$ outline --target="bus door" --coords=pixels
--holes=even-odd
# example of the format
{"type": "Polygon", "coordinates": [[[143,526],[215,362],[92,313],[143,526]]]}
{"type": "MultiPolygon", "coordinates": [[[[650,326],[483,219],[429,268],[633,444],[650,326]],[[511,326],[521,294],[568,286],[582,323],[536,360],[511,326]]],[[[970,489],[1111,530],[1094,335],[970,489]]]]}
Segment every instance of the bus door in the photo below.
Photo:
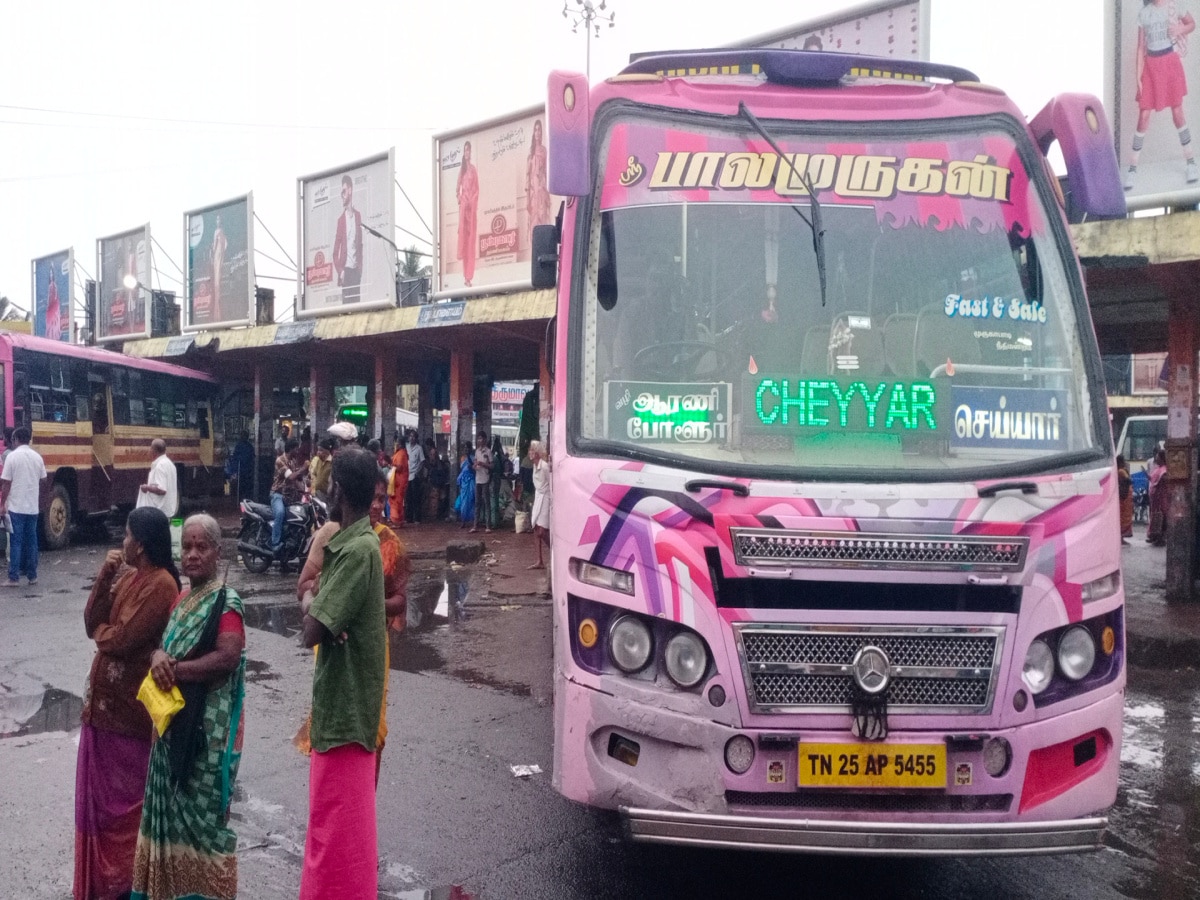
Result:
{"type": "Polygon", "coordinates": [[[87,378],[94,462],[104,470],[106,476],[112,478],[108,471],[113,465],[113,438],[110,426],[112,420],[111,395],[108,389],[108,370],[93,367],[89,370],[87,378]]]}
{"type": "Polygon", "coordinates": [[[209,397],[195,401],[195,423],[189,422],[189,427],[197,428],[199,436],[199,453],[201,466],[212,467],[215,463],[215,446],[213,422],[213,410],[214,404],[209,397]]]}

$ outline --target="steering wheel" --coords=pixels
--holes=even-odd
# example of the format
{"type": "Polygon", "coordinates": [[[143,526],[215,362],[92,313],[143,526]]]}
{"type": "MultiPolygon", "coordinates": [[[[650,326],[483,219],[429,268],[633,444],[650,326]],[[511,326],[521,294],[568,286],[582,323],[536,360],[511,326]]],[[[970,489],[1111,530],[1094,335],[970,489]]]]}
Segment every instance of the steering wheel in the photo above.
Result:
{"type": "Polygon", "coordinates": [[[722,377],[728,372],[729,354],[712,343],[696,341],[670,341],[649,345],[635,354],[630,367],[635,377],[659,379],[669,381],[722,377]]]}

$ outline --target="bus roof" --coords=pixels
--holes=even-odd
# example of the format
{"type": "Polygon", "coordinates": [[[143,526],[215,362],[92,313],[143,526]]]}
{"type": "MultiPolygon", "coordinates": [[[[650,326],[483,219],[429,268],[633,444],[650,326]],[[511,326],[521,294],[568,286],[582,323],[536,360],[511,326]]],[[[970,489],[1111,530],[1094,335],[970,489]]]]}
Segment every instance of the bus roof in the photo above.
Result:
{"type": "Polygon", "coordinates": [[[14,348],[76,358],[95,362],[195,379],[216,385],[217,379],[207,373],[185,367],[134,357],[108,350],[92,347],[87,347],[16,332],[0,331],[0,345],[6,344],[14,348]]]}

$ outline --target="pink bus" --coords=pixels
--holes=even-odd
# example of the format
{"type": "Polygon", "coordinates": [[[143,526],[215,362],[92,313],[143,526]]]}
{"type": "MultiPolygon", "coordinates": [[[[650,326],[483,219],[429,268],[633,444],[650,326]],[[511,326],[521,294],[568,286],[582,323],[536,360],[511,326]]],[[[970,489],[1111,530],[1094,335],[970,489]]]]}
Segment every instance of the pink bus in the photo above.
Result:
{"type": "Polygon", "coordinates": [[[554,787],[571,800],[619,811],[633,840],[703,846],[868,854],[1041,854],[1098,849],[1116,793],[1126,672],[1116,486],[1101,364],[1067,220],[1125,216],[1112,140],[1101,104],[1092,96],[1060,95],[1029,123],[1006,96],[963,69],[920,62],[768,49],[649,54],[595,86],[578,74],[552,73],[547,107],[550,191],[565,199],[558,221],[533,235],[534,287],[558,286],[558,315],[551,331],[555,673],[554,787]],[[1066,195],[1045,156],[1057,142],[1067,167],[1066,195]]]}

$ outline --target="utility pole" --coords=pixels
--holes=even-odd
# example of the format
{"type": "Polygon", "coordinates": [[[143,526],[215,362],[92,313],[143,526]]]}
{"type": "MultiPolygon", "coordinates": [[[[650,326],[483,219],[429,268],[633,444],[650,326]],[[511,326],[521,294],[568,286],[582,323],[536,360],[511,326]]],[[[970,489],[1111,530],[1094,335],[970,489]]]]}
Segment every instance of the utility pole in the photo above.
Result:
{"type": "Polygon", "coordinates": [[[607,8],[607,0],[600,0],[599,5],[594,5],[592,0],[576,0],[577,9],[572,9],[566,0],[561,15],[571,21],[573,33],[578,33],[578,25],[584,25],[587,42],[585,73],[590,83],[590,46],[593,35],[598,38],[600,34],[600,23],[607,23],[609,28],[615,27],[615,12],[605,12],[607,8]]]}

